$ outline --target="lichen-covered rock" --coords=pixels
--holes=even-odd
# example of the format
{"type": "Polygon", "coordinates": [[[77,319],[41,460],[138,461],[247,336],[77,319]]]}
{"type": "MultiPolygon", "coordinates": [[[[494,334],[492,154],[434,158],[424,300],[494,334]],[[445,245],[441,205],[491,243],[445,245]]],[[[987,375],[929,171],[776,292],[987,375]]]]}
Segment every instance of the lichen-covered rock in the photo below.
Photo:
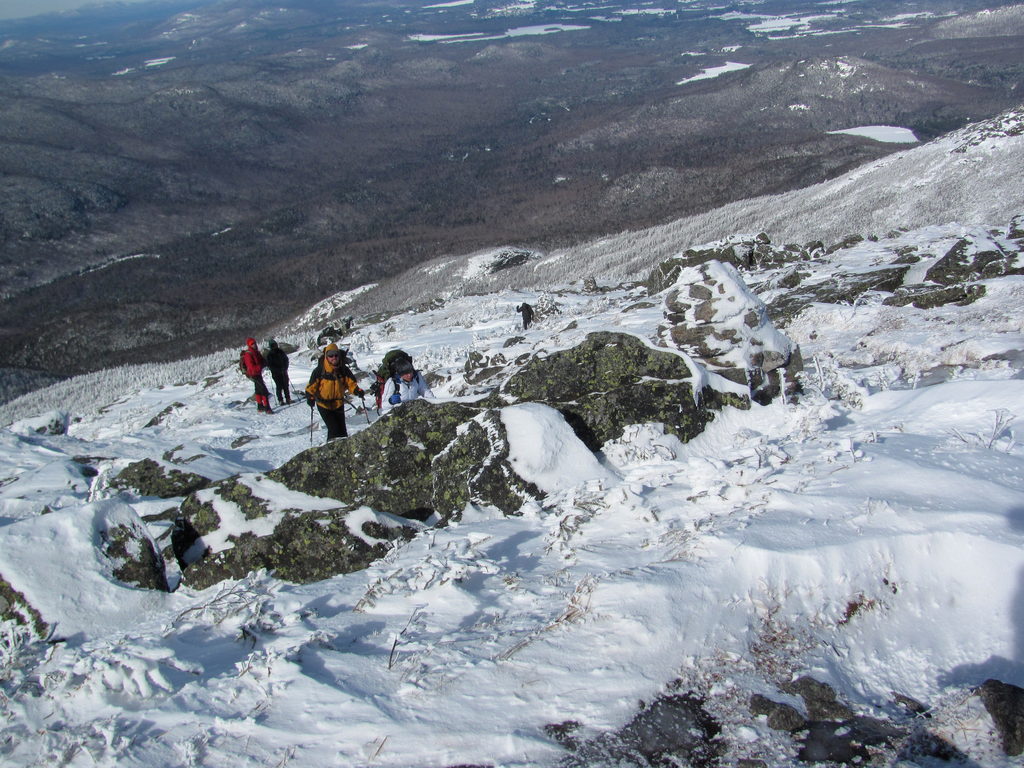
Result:
{"type": "Polygon", "coordinates": [[[907,734],[906,730],[887,722],[878,719],[865,717],[854,717],[847,720],[813,720],[808,723],[801,740],[802,746],[796,757],[804,763],[841,763],[854,766],[867,765],[879,748],[892,747],[903,740],[907,734]]]}
{"type": "Polygon", "coordinates": [[[26,627],[38,638],[46,637],[50,630],[49,626],[38,611],[32,606],[23,594],[16,589],[0,573],[0,620],[12,621],[16,624],[26,627]]]}
{"type": "Polygon", "coordinates": [[[968,239],[960,239],[947,253],[928,269],[925,278],[930,282],[950,286],[967,282],[1013,274],[1024,274],[1024,264],[1018,258],[1018,254],[1014,252],[1006,252],[993,241],[987,239],[979,245],[968,239]]]}
{"type": "Polygon", "coordinates": [[[749,707],[752,715],[757,716],[764,715],[767,719],[767,724],[770,729],[791,732],[799,730],[806,725],[807,719],[794,707],[788,704],[774,701],[760,694],[754,694],[751,698],[749,707]]]}
{"type": "Polygon", "coordinates": [[[363,568],[386,552],[394,538],[407,537],[424,527],[423,521],[441,523],[458,518],[468,504],[493,507],[506,514],[516,514],[525,502],[543,498],[545,493],[513,468],[510,441],[502,409],[483,409],[452,403],[435,403],[419,400],[405,404],[353,437],[303,452],[278,469],[264,475],[231,477],[184,499],[173,537],[173,550],[187,585],[202,588],[226,578],[240,578],[253,569],[267,568],[289,581],[313,581],[363,568]]]}
{"type": "Polygon", "coordinates": [[[116,513],[109,513],[96,519],[96,532],[99,537],[103,554],[111,562],[113,576],[123,583],[140,588],[167,591],[167,582],[163,558],[143,522],[130,508],[124,507],[116,513]]]}
{"type": "Polygon", "coordinates": [[[726,746],[716,738],[722,730],[720,725],[704,708],[702,699],[694,694],[669,693],[660,696],[649,705],[643,706],[632,719],[616,732],[607,733],[586,741],[576,735],[580,723],[572,721],[546,726],[545,732],[572,753],[561,764],[567,768],[580,768],[597,765],[613,765],[622,767],[651,768],[683,765],[706,768],[717,764],[726,746]]]}
{"type": "Polygon", "coordinates": [[[183,501],[173,539],[173,551],[182,569],[182,581],[192,587],[203,588],[227,578],[241,578],[251,571],[265,569],[273,571],[282,579],[302,583],[319,580],[363,568],[387,552],[391,541],[413,535],[422,525],[368,509],[292,491],[264,475],[244,475],[227,479],[191,495],[183,501]]]}
{"type": "Polygon", "coordinates": [[[583,343],[575,347],[531,360],[505,383],[501,392],[522,401],[546,403],[560,411],[586,445],[595,450],[607,441],[620,437],[624,428],[630,424],[658,422],[664,424],[667,431],[686,442],[700,433],[724,404],[744,408],[750,405],[743,397],[714,389],[705,383],[702,370],[682,355],[650,346],[637,337],[620,333],[600,332],[589,334],[583,343]]]}
{"type": "Polygon", "coordinates": [[[1020,239],[1024,238],[1024,214],[1020,214],[1012,218],[1007,230],[1007,237],[1014,239],[1020,239]]]}
{"type": "Polygon", "coordinates": [[[782,690],[787,693],[799,695],[803,700],[809,716],[813,720],[845,720],[853,717],[854,713],[849,707],[838,701],[836,692],[831,686],[807,676],[803,676],[781,686],[782,690]]]}
{"type": "Polygon", "coordinates": [[[986,287],[982,284],[971,284],[967,285],[957,285],[944,288],[936,288],[928,286],[911,286],[900,289],[894,295],[884,299],[882,304],[890,306],[905,306],[910,304],[919,309],[932,309],[942,306],[953,304],[964,306],[971,304],[986,295],[986,287]]]}
{"type": "Polygon", "coordinates": [[[352,437],[303,452],[267,476],[297,491],[365,506],[404,518],[425,520],[435,515],[442,523],[459,515],[467,502],[494,506],[506,514],[515,513],[525,500],[543,496],[507,466],[507,438],[496,411],[455,403],[433,403],[420,399],[403,405],[352,437]]]}
{"type": "Polygon", "coordinates": [[[201,550],[199,558],[183,569],[182,582],[193,588],[202,589],[226,579],[240,579],[253,570],[267,569],[283,580],[299,583],[308,583],[359,570],[386,554],[395,540],[411,538],[421,527],[365,508],[353,510],[340,507],[336,509],[306,511],[290,510],[261,522],[273,523],[265,533],[258,522],[251,529],[238,534],[228,534],[227,548],[215,549],[207,544],[221,531],[216,530],[196,542],[201,550]]]}
{"type": "Polygon", "coordinates": [[[675,283],[663,293],[666,324],[661,331],[666,342],[694,357],[711,370],[739,384],[748,384],[751,398],[759,402],[768,402],[782,392],[786,379],[774,372],[791,364],[795,347],[789,339],[775,328],[764,305],[746,285],[734,267],[716,260],[680,270],[675,283]]]}
{"type": "Polygon", "coordinates": [[[809,260],[825,248],[818,242],[804,246],[790,244],[780,247],[772,245],[767,234],[761,233],[755,236],[737,235],[725,239],[713,246],[686,250],[680,255],[662,262],[653,269],[646,282],[649,295],[660,293],[676,283],[682,270],[698,266],[713,261],[729,264],[738,269],[754,267],[762,268],[809,260]]]}
{"type": "Polygon", "coordinates": [[[507,515],[515,514],[525,502],[542,498],[545,493],[518,475],[509,463],[510,445],[506,429],[496,409],[483,412],[467,423],[457,436],[433,462],[434,487],[433,500],[434,508],[446,516],[455,516],[469,503],[494,506],[507,515]]]}
{"type": "Polygon", "coordinates": [[[207,478],[195,473],[182,471],[174,467],[167,467],[150,458],[131,463],[110,480],[110,485],[116,488],[133,490],[143,496],[152,496],[160,498],[170,498],[183,496],[210,485],[211,481],[207,478]]]}
{"type": "Polygon", "coordinates": [[[491,355],[486,355],[478,351],[471,351],[464,366],[464,377],[466,382],[470,384],[479,384],[495,377],[503,372],[509,363],[504,354],[499,352],[491,355]]]}
{"type": "Polygon", "coordinates": [[[995,679],[988,679],[977,689],[977,693],[994,722],[1000,735],[1003,750],[1009,757],[1024,754],[1024,689],[995,679]]]}
{"type": "Polygon", "coordinates": [[[71,418],[69,412],[58,410],[53,410],[35,417],[16,421],[7,428],[12,432],[21,435],[31,435],[35,434],[50,435],[61,435],[67,433],[71,418]]]}
{"type": "Polygon", "coordinates": [[[802,280],[794,289],[781,294],[768,303],[767,308],[772,318],[777,322],[784,325],[806,308],[816,303],[839,304],[852,304],[863,295],[871,291],[892,292],[901,287],[911,265],[894,263],[862,272],[853,273],[837,271],[824,280],[813,282],[802,280]]]}
{"type": "Polygon", "coordinates": [[[404,404],[366,429],[346,439],[305,451],[267,475],[291,489],[356,505],[363,505],[401,517],[423,520],[436,512],[444,519],[455,510],[435,510],[433,460],[457,438],[460,426],[470,421],[479,413],[479,409],[455,403],[434,403],[418,400],[404,404]]]}
{"type": "Polygon", "coordinates": [[[861,234],[851,234],[848,235],[838,242],[830,246],[826,249],[826,253],[830,254],[843,249],[851,247],[860,243],[865,239],[861,234]]]}

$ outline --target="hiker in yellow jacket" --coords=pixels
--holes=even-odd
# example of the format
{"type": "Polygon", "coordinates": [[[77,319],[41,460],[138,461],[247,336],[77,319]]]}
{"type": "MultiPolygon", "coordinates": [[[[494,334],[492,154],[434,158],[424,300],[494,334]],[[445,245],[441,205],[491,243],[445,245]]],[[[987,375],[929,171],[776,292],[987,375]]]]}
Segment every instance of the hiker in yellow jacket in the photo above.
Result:
{"type": "Polygon", "coordinates": [[[307,402],[312,410],[314,404],[327,428],[327,441],[348,436],[344,412],[347,395],[352,394],[361,397],[365,394],[359,387],[345,361],[344,352],[332,342],[325,350],[323,358],[313,371],[306,389],[307,402]]]}

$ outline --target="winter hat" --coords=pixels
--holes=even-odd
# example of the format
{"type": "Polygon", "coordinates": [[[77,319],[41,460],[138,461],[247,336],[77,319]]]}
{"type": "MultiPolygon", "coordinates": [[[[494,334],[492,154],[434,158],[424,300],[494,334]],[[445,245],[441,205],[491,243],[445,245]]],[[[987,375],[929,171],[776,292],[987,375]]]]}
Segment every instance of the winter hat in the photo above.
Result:
{"type": "Polygon", "coordinates": [[[278,348],[278,344],[276,340],[272,339],[271,338],[268,342],[268,344],[269,348],[274,349],[278,348]]]}
{"type": "Polygon", "coordinates": [[[403,360],[397,363],[395,367],[395,371],[396,375],[401,376],[410,373],[414,373],[414,368],[411,362],[403,360]]]}
{"type": "Polygon", "coordinates": [[[257,343],[255,339],[251,337],[250,337],[246,339],[246,343],[247,347],[252,348],[256,347],[257,343]]]}

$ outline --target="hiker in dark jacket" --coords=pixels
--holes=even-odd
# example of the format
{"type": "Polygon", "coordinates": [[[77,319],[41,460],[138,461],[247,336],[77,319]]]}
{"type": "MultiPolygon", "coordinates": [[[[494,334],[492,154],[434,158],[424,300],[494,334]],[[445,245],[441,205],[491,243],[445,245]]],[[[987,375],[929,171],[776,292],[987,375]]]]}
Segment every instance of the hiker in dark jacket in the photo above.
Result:
{"type": "Polygon", "coordinates": [[[242,354],[240,359],[242,364],[244,374],[253,381],[255,390],[254,396],[259,412],[272,413],[269,400],[269,392],[263,379],[262,373],[265,366],[265,361],[258,347],[256,340],[250,337],[246,341],[247,348],[242,354]]]}
{"type": "Polygon", "coordinates": [[[287,354],[281,349],[276,341],[272,339],[269,342],[269,350],[266,356],[266,363],[270,370],[275,386],[277,399],[279,406],[292,403],[288,373],[289,361],[287,354]]]}
{"type": "Polygon", "coordinates": [[[518,313],[519,311],[522,315],[523,330],[527,330],[533,319],[533,307],[524,301],[523,303],[515,308],[518,313]]]}
{"type": "Polygon", "coordinates": [[[352,394],[361,397],[365,394],[359,386],[344,362],[344,354],[336,344],[332,343],[326,347],[322,363],[316,367],[312,373],[305,391],[310,408],[316,407],[328,431],[327,436],[328,441],[348,436],[344,412],[347,395],[352,394]]]}

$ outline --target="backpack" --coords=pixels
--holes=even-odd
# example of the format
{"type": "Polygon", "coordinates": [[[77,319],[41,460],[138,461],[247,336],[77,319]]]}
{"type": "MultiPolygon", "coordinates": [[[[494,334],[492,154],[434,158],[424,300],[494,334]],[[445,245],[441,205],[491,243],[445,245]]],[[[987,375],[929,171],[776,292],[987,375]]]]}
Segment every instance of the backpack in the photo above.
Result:
{"type": "Polygon", "coordinates": [[[242,350],[240,353],[238,363],[238,367],[243,376],[249,377],[248,369],[245,363],[245,356],[248,350],[242,350]]]}
{"type": "Polygon", "coordinates": [[[413,361],[411,356],[403,350],[395,349],[386,353],[375,375],[375,380],[370,390],[374,396],[377,410],[381,409],[384,386],[389,378],[396,379],[395,366],[403,361],[412,366],[413,361]]]}

